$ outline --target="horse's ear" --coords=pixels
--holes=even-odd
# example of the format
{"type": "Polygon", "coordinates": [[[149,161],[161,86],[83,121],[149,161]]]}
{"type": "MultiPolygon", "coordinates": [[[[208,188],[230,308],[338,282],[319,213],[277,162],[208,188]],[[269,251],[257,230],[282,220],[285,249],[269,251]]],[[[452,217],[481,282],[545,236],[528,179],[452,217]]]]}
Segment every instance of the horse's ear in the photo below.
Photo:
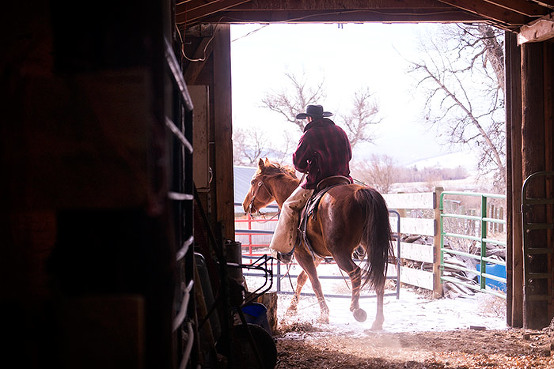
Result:
{"type": "Polygon", "coordinates": [[[265,159],[265,166],[271,166],[271,163],[267,157],[265,159]]]}
{"type": "Polygon", "coordinates": [[[264,167],[264,160],[261,158],[260,157],[258,164],[259,169],[263,169],[264,167]]]}

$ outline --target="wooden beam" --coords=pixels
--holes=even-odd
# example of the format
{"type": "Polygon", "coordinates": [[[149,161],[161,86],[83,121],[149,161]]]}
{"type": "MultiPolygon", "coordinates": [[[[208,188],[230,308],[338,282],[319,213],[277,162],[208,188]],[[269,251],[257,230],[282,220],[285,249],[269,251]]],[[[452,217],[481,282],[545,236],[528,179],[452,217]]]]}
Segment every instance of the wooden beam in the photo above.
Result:
{"type": "Polygon", "coordinates": [[[495,5],[512,11],[529,17],[539,17],[544,15],[548,13],[548,9],[538,4],[527,1],[513,0],[484,0],[487,2],[495,5]]]}
{"type": "Polygon", "coordinates": [[[442,23],[457,22],[484,22],[486,19],[470,13],[454,9],[441,11],[426,12],[415,9],[406,12],[400,11],[379,12],[360,10],[338,11],[329,12],[325,11],[316,12],[312,11],[237,11],[234,9],[216,14],[202,19],[203,22],[218,23],[285,23],[322,23],[327,22],[338,23],[361,22],[396,23],[417,23],[424,22],[429,23],[438,22],[442,23]]]}
{"type": "MultiPolygon", "coordinates": [[[[195,8],[181,12],[176,12],[176,23],[180,24],[194,21],[202,18],[219,12],[224,11],[237,5],[245,3],[251,0],[226,0],[211,2],[201,5],[202,0],[193,2],[193,6],[195,6],[195,8]]],[[[185,6],[188,4],[187,2],[185,6]]]]}
{"type": "Polygon", "coordinates": [[[554,38],[554,12],[547,15],[530,23],[528,25],[524,25],[520,28],[520,32],[518,34],[518,44],[520,45],[529,42],[539,42],[547,40],[554,38]]]}
{"type": "Polygon", "coordinates": [[[554,0],[530,0],[533,1],[535,3],[540,4],[538,5],[544,6],[549,8],[554,9],[554,0]]]}
{"type": "Polygon", "coordinates": [[[521,328],[523,324],[523,263],[522,240],[521,200],[522,176],[522,155],[521,151],[522,139],[521,127],[522,119],[521,74],[521,48],[517,46],[516,34],[507,31],[505,35],[506,53],[505,63],[506,83],[506,117],[507,151],[507,195],[508,212],[507,217],[507,291],[507,312],[506,316],[508,325],[515,328],[521,328]]]}
{"type": "Polygon", "coordinates": [[[214,41],[214,49],[212,54],[213,62],[213,81],[214,137],[215,178],[217,221],[221,224],[224,239],[235,240],[234,215],[233,161],[232,128],[232,107],[231,84],[230,25],[219,25],[216,30],[214,41]]]}
{"type": "MultiPolygon", "coordinates": [[[[545,158],[544,79],[543,44],[530,43],[521,46],[522,60],[522,168],[523,178],[528,178],[531,174],[545,170],[545,158]]],[[[524,329],[541,329],[547,326],[550,322],[548,315],[548,301],[537,299],[548,295],[547,280],[540,278],[524,277],[524,329]]],[[[532,273],[546,273],[547,262],[546,257],[537,255],[523,255],[525,276],[532,273]]],[[[535,248],[548,247],[545,232],[536,231],[525,234],[526,246],[535,248]]],[[[545,184],[538,179],[527,185],[526,198],[545,198],[545,184]]],[[[524,209],[528,217],[527,221],[535,223],[546,223],[546,212],[544,206],[533,206],[532,210],[524,209]]]]}
{"type": "Polygon", "coordinates": [[[201,39],[201,40],[190,61],[189,60],[185,70],[184,77],[187,84],[195,84],[197,78],[204,67],[206,61],[212,53],[213,49],[213,37],[205,37],[201,39]]]}
{"type": "Polygon", "coordinates": [[[481,2],[470,0],[438,0],[441,2],[467,11],[485,18],[508,25],[522,25],[529,22],[529,18],[523,15],[491,3],[481,1],[481,2]]]}

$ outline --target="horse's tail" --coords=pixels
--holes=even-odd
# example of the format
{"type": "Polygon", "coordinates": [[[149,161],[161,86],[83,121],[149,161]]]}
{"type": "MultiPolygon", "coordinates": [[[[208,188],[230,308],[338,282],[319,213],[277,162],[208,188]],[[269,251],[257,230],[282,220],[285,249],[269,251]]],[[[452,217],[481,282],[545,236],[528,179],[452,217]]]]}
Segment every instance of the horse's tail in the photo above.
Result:
{"type": "Polygon", "coordinates": [[[377,190],[367,187],[356,191],[355,197],[358,203],[362,205],[364,213],[365,224],[363,229],[362,242],[366,247],[367,262],[362,272],[363,285],[369,282],[375,288],[383,288],[386,278],[389,254],[393,254],[391,239],[391,229],[389,219],[389,214],[385,199],[382,196],[377,190]]]}

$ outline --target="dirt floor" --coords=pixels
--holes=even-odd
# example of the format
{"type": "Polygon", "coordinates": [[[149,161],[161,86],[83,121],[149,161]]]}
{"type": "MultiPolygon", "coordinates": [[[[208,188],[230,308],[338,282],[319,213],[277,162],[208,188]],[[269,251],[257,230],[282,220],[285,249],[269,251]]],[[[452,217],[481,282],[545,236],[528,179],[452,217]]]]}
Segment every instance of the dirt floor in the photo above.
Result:
{"type": "Polygon", "coordinates": [[[349,337],[323,331],[319,328],[315,329],[309,324],[302,324],[297,326],[293,325],[284,328],[276,338],[278,355],[276,368],[316,369],[383,368],[554,368],[554,358],[551,351],[551,339],[546,331],[531,331],[520,329],[490,330],[482,329],[469,329],[441,332],[381,333],[366,331],[364,335],[349,337]],[[298,334],[292,335],[285,333],[294,331],[298,334]]]}

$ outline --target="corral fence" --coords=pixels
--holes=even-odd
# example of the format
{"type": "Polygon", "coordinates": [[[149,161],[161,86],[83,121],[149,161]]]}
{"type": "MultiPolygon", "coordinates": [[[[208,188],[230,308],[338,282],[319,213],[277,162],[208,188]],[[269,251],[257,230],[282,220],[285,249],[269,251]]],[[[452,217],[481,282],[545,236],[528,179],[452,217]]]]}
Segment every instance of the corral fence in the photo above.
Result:
{"type": "Polygon", "coordinates": [[[440,246],[441,280],[455,283],[464,286],[473,290],[477,290],[505,298],[506,274],[506,264],[505,260],[506,240],[504,231],[506,224],[502,210],[506,195],[445,191],[440,194],[440,246]],[[472,198],[478,200],[480,206],[477,212],[473,211],[465,214],[448,205],[447,200],[449,198],[472,198]],[[447,268],[457,271],[461,271],[468,275],[477,275],[478,279],[477,284],[444,274],[447,268]],[[453,263],[446,259],[446,255],[456,255],[465,259],[466,264],[453,263]],[[452,246],[453,242],[447,248],[447,240],[461,239],[463,244],[470,245],[465,248],[452,246]]]}
{"type": "MultiPolygon", "coordinates": [[[[243,264],[254,262],[264,255],[269,255],[269,244],[278,219],[278,207],[274,204],[262,209],[263,215],[253,216],[248,214],[235,217],[236,228],[235,233],[237,241],[241,242],[243,264]]],[[[276,267],[273,274],[275,290],[281,294],[294,294],[292,287],[288,289],[284,288],[287,283],[284,279],[295,279],[301,269],[297,267],[292,269],[276,260],[276,267]]],[[[349,278],[341,273],[336,273],[339,269],[332,258],[327,258],[318,268],[318,279],[323,280],[340,281],[348,285],[349,278]]],[[[399,299],[400,288],[399,277],[399,269],[394,264],[389,264],[387,279],[396,281],[394,291],[385,294],[385,296],[395,296],[399,299]]],[[[394,210],[390,210],[392,230],[398,232],[400,229],[400,214],[394,210]]],[[[326,297],[350,298],[352,293],[342,292],[336,293],[324,291],[326,297]]],[[[245,272],[244,276],[265,278],[265,274],[254,271],[245,272]]],[[[395,256],[400,252],[400,244],[398,239],[396,244],[395,256]]],[[[375,295],[362,293],[360,298],[376,297],[375,295]]],[[[316,295],[312,292],[305,292],[305,287],[301,295],[316,295]]],[[[358,265],[362,260],[354,260],[358,265]]],[[[235,203],[236,208],[242,204],[235,203]]]]}
{"type": "MultiPolygon", "coordinates": [[[[490,195],[465,192],[461,193],[447,192],[437,186],[433,191],[420,193],[383,194],[391,213],[390,218],[391,226],[396,237],[395,253],[397,263],[388,265],[388,278],[398,280],[396,294],[398,296],[401,283],[431,291],[434,297],[442,297],[444,284],[453,287],[477,290],[505,297],[501,289],[490,288],[491,282],[506,284],[505,276],[490,273],[496,266],[505,267],[505,263],[502,259],[502,247],[505,253],[505,220],[501,219],[504,215],[503,195],[490,195]],[[497,245],[499,250],[494,250],[500,257],[488,257],[487,253],[491,245],[497,245]],[[465,198],[476,199],[480,201],[469,201],[465,198]],[[482,195],[486,200],[480,200],[482,195]]],[[[254,219],[249,215],[236,218],[236,240],[241,242],[243,259],[255,259],[269,252],[268,246],[276,224],[278,211],[277,206],[267,206],[265,215],[254,219]]],[[[283,290],[281,280],[284,274],[293,277],[298,276],[277,262],[275,287],[281,293],[292,293],[283,290]]],[[[317,268],[321,279],[343,279],[344,276],[321,273],[322,266],[334,263],[330,261],[317,268]]],[[[344,293],[337,296],[344,297],[351,295],[344,293]]],[[[325,292],[326,297],[336,295],[325,292]]]]}

